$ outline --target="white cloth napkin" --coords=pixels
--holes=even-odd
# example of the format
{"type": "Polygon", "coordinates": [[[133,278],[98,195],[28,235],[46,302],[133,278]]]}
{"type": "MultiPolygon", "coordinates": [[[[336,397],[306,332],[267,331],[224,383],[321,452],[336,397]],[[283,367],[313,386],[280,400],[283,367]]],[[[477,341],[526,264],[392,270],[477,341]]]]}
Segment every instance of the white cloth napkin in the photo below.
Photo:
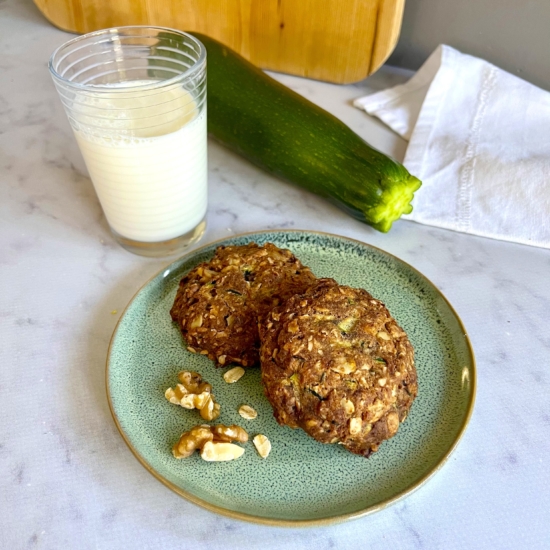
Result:
{"type": "Polygon", "coordinates": [[[463,54],[448,46],[439,46],[414,76],[405,84],[358,99],[353,104],[380,119],[409,142],[404,162],[408,170],[424,182],[413,200],[413,213],[403,217],[420,223],[508,241],[550,248],[550,94],[480,59],[463,54]]]}

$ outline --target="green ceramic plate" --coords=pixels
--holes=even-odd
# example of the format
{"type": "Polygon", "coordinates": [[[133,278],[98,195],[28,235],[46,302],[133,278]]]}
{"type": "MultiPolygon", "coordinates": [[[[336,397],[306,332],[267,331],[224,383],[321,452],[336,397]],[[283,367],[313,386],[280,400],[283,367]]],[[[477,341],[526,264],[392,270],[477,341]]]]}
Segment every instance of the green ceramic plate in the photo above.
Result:
{"type": "Polygon", "coordinates": [[[107,364],[107,391],[114,419],[123,437],[139,461],[158,479],[183,497],[210,510],[232,517],[260,523],[291,526],[329,523],[358,517],[382,508],[415,490],[441,466],[457,443],[465,428],[473,408],[475,389],[475,369],[473,353],[461,322],[442,294],[423,276],[401,260],[363,243],[332,235],[297,231],[273,231],[240,236],[206,246],[173,263],[147,283],[136,295],[122,316],[112,338],[107,364]],[[419,394],[406,421],[394,438],[382,444],[380,450],[368,459],[351,454],[338,445],[322,445],[301,431],[279,426],[263,393],[258,369],[250,369],[238,383],[227,385],[222,378],[223,370],[217,369],[207,358],[187,352],[177,327],[171,321],[169,313],[180,278],[197,264],[210,258],[219,244],[244,244],[252,241],[260,243],[270,242],[291,250],[320,277],[332,277],[344,284],[364,288],[383,301],[408,335],[415,349],[419,383],[419,394]],[[244,455],[236,461],[221,463],[205,463],[198,454],[180,461],[173,458],[171,448],[182,432],[202,422],[198,413],[170,404],[164,397],[164,391],[175,384],[177,372],[184,369],[197,370],[211,385],[223,412],[217,422],[242,425],[253,436],[258,433],[266,434],[272,443],[272,452],[266,460],[260,458],[251,442],[247,443],[244,455]],[[256,420],[246,421],[236,411],[241,404],[249,404],[259,412],[256,420]]]}

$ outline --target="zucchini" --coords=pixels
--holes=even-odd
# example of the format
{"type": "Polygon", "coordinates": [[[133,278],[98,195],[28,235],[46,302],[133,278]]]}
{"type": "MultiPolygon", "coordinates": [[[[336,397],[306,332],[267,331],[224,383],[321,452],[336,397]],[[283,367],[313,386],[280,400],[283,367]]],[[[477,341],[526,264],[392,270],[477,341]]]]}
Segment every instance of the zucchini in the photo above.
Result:
{"type": "Polygon", "coordinates": [[[379,231],[387,232],[400,215],[412,212],[411,199],[422,182],[409,173],[404,166],[373,148],[338,119],[267,75],[234,51],[214,39],[198,33],[191,33],[205,45],[207,52],[208,131],[216,139],[228,147],[269,172],[327,198],[355,218],[369,224],[379,231]]]}

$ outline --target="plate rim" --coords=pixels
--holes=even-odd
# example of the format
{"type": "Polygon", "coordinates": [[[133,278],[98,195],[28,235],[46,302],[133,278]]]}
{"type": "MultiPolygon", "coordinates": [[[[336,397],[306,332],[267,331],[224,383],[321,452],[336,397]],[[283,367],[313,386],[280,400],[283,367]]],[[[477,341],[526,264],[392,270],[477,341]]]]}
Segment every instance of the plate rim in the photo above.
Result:
{"type": "Polygon", "coordinates": [[[105,373],[105,386],[110,413],[119,432],[131,452],[141,465],[155,478],[182,498],[207,510],[230,518],[256,524],[280,527],[304,527],[327,526],[363,517],[382,510],[409,496],[422,486],[443,467],[460,442],[470,421],[474,409],[477,390],[477,369],[475,357],[470,339],[461,318],[446,297],[431,280],[404,260],[380,248],[357,239],[332,233],[305,229],[279,229],[275,228],[241,233],[216,240],[189,251],[172,261],[153,275],[135,292],[122,312],[115,326],[108,346],[105,373]],[[445,302],[456,319],[464,337],[471,363],[470,394],[466,413],[459,431],[450,447],[433,468],[409,487],[380,503],[355,512],[315,519],[293,520],[266,517],[230,510],[202,499],[179,487],[158,473],[140,454],[126,435],[115,412],[111,395],[109,377],[111,362],[111,351],[122,320],[139,293],[172,265],[215,245],[234,239],[267,233],[310,234],[340,239],[371,248],[400,262],[422,279],[428,282],[438,295],[445,302]]]}

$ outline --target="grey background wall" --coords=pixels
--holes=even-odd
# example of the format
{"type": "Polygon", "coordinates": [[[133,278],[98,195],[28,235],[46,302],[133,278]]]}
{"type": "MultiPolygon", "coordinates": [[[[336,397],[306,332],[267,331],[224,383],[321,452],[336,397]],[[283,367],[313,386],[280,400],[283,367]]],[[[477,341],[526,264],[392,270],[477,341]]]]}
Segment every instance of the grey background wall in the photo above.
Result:
{"type": "Polygon", "coordinates": [[[550,90],[550,0],[406,0],[403,24],[400,38],[396,49],[388,61],[389,64],[415,69],[421,65],[438,44],[445,43],[462,51],[482,58],[545,89],[550,90]]]}

